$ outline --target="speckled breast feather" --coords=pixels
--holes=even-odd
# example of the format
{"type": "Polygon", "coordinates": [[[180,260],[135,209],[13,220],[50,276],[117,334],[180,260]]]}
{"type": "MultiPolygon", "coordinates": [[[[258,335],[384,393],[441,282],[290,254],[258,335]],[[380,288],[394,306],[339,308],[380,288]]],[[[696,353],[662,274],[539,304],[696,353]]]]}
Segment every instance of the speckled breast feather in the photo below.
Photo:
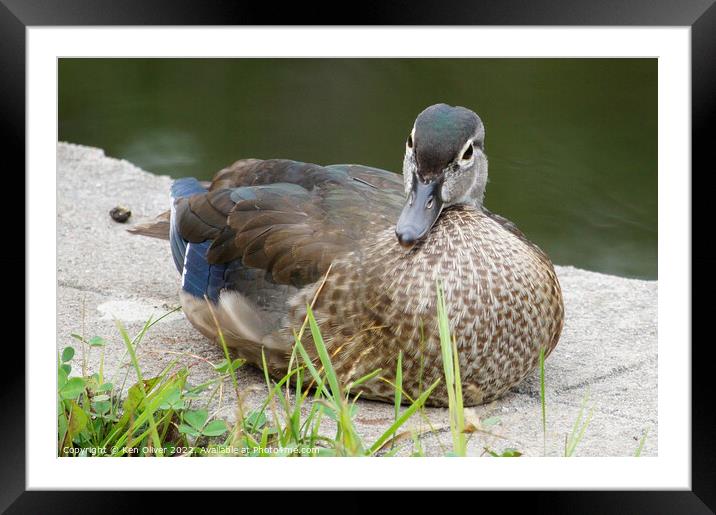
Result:
{"type": "MultiPolygon", "coordinates": [[[[534,244],[508,230],[491,216],[479,210],[465,207],[446,209],[426,239],[408,251],[397,245],[389,228],[365,240],[361,249],[335,261],[316,299],[314,312],[338,373],[345,383],[380,368],[385,379],[393,380],[399,351],[403,351],[404,389],[413,398],[442,375],[443,371],[437,324],[436,283],[440,280],[444,289],[451,331],[457,341],[465,404],[472,405],[490,401],[521,381],[538,363],[540,347],[548,355],[558,342],[563,322],[563,303],[560,287],[550,259],[534,244]]],[[[289,325],[297,328],[303,321],[306,303],[310,303],[318,288],[318,284],[299,292],[291,301],[289,325]]],[[[393,388],[384,381],[375,380],[360,387],[366,397],[388,400],[393,398],[393,388]]],[[[428,404],[447,405],[447,394],[443,384],[429,397],[428,404]]],[[[303,343],[309,348],[313,346],[308,335],[303,343]]]]}

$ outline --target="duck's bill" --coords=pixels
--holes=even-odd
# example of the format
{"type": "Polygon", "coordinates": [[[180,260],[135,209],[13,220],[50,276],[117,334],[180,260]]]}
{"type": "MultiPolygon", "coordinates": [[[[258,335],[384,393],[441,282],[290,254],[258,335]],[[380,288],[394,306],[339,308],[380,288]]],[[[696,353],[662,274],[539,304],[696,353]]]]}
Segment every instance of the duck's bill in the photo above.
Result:
{"type": "Polygon", "coordinates": [[[443,205],[440,199],[440,182],[434,181],[426,184],[416,179],[413,183],[413,189],[404,206],[396,226],[396,235],[400,244],[404,247],[409,248],[426,236],[440,215],[443,205]]]}

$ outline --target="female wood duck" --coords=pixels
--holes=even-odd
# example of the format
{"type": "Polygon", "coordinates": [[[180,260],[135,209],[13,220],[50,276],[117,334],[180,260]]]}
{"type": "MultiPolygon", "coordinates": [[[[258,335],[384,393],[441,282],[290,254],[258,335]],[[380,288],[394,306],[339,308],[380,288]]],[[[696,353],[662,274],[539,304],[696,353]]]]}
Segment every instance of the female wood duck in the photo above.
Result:
{"type": "MultiPolygon", "coordinates": [[[[482,205],[489,170],[484,148],[485,127],[472,110],[439,104],[420,112],[406,142],[402,176],[362,165],[322,166],[286,160],[243,159],[218,172],[209,186],[191,178],[178,179],[172,186],[172,204],[169,219],[136,227],[133,232],[169,238],[175,264],[182,277],[181,303],[188,320],[207,337],[217,341],[217,330],[208,303],[212,306],[226,341],[238,354],[260,368],[263,348],[272,376],[285,375],[292,350],[293,334],[303,323],[307,304],[313,303],[313,310],[338,375],[345,384],[380,368],[385,379],[394,380],[398,353],[402,351],[404,391],[413,398],[444,374],[437,325],[436,281],[443,285],[452,335],[456,337],[465,405],[475,405],[493,400],[520,381],[537,366],[541,347],[548,355],[557,344],[563,324],[563,303],[560,287],[550,259],[508,220],[489,211],[482,205]]],[[[365,397],[393,402],[392,386],[376,379],[359,387],[365,397]]],[[[442,381],[429,398],[427,404],[447,406],[447,393],[442,381]]],[[[308,333],[303,346],[317,359],[308,333]]]]}

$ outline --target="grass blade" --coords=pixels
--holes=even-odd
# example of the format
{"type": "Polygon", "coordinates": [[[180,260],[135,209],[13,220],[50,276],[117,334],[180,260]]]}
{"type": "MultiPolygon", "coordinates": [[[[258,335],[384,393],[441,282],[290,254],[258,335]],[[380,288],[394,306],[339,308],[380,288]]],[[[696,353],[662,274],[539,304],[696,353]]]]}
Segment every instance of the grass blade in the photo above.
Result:
{"type": "Polygon", "coordinates": [[[649,432],[649,429],[647,428],[644,433],[634,454],[635,457],[640,457],[646,440],[649,432]]]}
{"type": "Polygon", "coordinates": [[[574,424],[570,435],[566,444],[565,455],[566,457],[570,457],[574,455],[574,452],[578,444],[581,440],[591,420],[593,413],[593,409],[592,407],[583,423],[582,420],[589,396],[589,392],[587,391],[582,401],[579,412],[574,424]]]}
{"type": "MultiPolygon", "coordinates": [[[[148,411],[150,407],[148,402],[141,370],[134,347],[124,327],[118,319],[115,322],[125,343],[138,378],[138,383],[140,386],[140,391],[144,400],[147,405],[143,413],[148,413],[148,419],[151,430],[151,435],[154,446],[157,450],[162,449],[161,441],[157,430],[156,423],[153,415],[153,411],[148,411]]],[[[146,328],[142,333],[142,337],[146,331],[146,328]]],[[[159,451],[161,455],[164,452],[159,451]]],[[[145,323],[145,329],[147,326],[145,323]]],[[[158,407],[158,403],[155,405],[158,407]]]]}
{"type": "Polygon", "coordinates": [[[369,449],[369,453],[373,454],[379,450],[383,445],[413,414],[416,411],[423,406],[429,396],[435,388],[440,383],[440,379],[438,379],[422,394],[418,398],[414,403],[410,405],[392,425],[377,439],[369,449]]]}
{"type": "Polygon", "coordinates": [[[320,361],[329,384],[332,396],[334,401],[340,401],[341,397],[341,390],[339,382],[331,361],[326,347],[314,316],[312,312],[311,307],[307,304],[307,316],[311,333],[320,361]]]}
{"type": "Polygon", "coordinates": [[[397,420],[399,416],[400,411],[400,407],[402,399],[402,350],[399,352],[396,370],[395,402],[394,408],[395,412],[395,420],[397,420]]]}
{"type": "Polygon", "coordinates": [[[462,390],[459,368],[459,359],[456,342],[450,333],[449,322],[443,289],[438,281],[437,288],[437,310],[439,334],[448,401],[449,415],[454,454],[458,456],[466,456],[466,436],[464,432],[464,416],[462,390]]]}

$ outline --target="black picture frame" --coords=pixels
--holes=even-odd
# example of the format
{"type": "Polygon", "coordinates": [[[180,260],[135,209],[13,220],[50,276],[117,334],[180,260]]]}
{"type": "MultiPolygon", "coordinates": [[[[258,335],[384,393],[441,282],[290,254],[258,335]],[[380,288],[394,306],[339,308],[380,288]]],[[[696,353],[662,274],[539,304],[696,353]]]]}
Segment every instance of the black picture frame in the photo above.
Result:
{"type": "MultiPolygon", "coordinates": [[[[692,210],[697,196],[709,194],[700,182],[713,175],[712,130],[716,121],[716,0],[563,0],[443,1],[423,2],[413,0],[362,2],[347,14],[342,3],[320,4],[285,3],[280,9],[268,2],[240,3],[234,0],[55,0],[0,0],[0,139],[6,171],[25,169],[25,72],[26,28],[31,26],[146,25],[285,25],[292,24],[363,25],[593,25],[691,26],[692,112],[692,210]]],[[[716,508],[716,445],[714,441],[714,388],[709,339],[691,347],[692,367],[692,491],[534,492],[509,492],[511,510],[523,504],[533,513],[713,513],[716,508]]],[[[4,362],[14,366],[4,366],[0,402],[4,413],[13,413],[0,423],[0,510],[9,513],[81,513],[136,512],[143,503],[122,492],[25,492],[25,352],[21,346],[6,342],[3,352],[4,362]]],[[[709,293],[716,285],[712,271],[716,259],[709,257],[709,238],[696,238],[696,234],[709,234],[710,218],[692,215],[692,266],[693,288],[709,293]]],[[[692,304],[692,330],[709,322],[713,300],[701,304],[695,295],[692,304]]],[[[367,499],[352,491],[344,502],[355,510],[369,507],[367,499]]],[[[172,492],[167,506],[177,506],[181,492],[172,492]]],[[[480,493],[480,503],[488,507],[492,493],[480,493]]],[[[281,498],[272,496],[272,503],[282,504],[281,498]]],[[[33,273],[25,267],[25,275],[33,273]]]]}

